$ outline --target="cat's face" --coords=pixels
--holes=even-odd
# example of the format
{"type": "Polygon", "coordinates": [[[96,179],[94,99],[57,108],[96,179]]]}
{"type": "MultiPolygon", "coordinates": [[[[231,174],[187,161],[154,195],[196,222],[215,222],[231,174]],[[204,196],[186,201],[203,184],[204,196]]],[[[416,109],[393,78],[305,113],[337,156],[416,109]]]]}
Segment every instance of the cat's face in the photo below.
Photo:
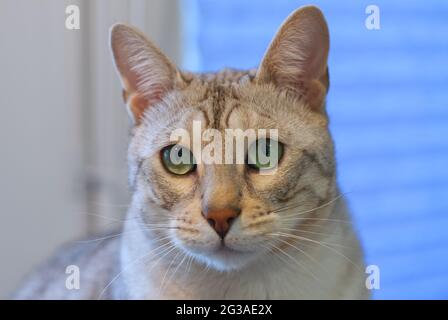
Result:
{"type": "Polygon", "coordinates": [[[274,248],[282,248],[282,243],[289,240],[281,236],[294,230],[307,230],[307,217],[334,195],[335,174],[332,142],[327,127],[327,120],[323,105],[328,83],[326,62],[328,51],[328,31],[320,11],[313,7],[307,7],[292,14],[281,28],[256,72],[242,72],[227,70],[213,74],[197,75],[180,72],[149,42],[140,34],[129,27],[118,25],[112,31],[112,47],[116,64],[122,78],[125,94],[135,125],[129,150],[130,178],[141,207],[141,219],[155,239],[166,239],[174,243],[177,249],[218,270],[233,270],[242,268],[274,248]],[[234,136],[230,137],[228,132],[247,132],[251,130],[257,135],[248,135],[241,151],[244,160],[238,162],[234,136]],[[258,151],[275,155],[274,165],[265,167],[257,161],[256,145],[267,144],[258,151]],[[190,162],[175,163],[171,150],[181,150],[190,162]],[[184,137],[173,140],[173,133],[182,128],[190,139],[184,137]],[[216,136],[206,136],[214,128],[216,136]],[[250,161],[254,149],[255,161],[250,161]],[[213,155],[214,162],[206,157],[213,155]]]}

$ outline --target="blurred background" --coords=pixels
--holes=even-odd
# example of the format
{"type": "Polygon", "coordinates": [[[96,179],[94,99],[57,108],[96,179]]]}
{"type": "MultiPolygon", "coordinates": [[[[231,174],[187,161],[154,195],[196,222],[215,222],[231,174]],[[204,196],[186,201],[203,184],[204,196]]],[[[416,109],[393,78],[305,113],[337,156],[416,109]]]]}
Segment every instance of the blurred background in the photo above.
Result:
{"type": "MultiPolygon", "coordinates": [[[[280,24],[292,10],[310,2],[290,0],[225,1],[199,0],[90,0],[0,0],[0,139],[1,155],[0,178],[0,297],[7,297],[23,276],[64,242],[119,226],[112,220],[123,217],[129,200],[126,169],[126,152],[129,124],[120,89],[108,52],[108,29],[115,22],[126,22],[138,27],[158,44],[166,54],[181,67],[193,71],[212,71],[225,67],[248,68],[256,66],[280,24]],[[76,4],[80,10],[80,30],[65,29],[66,6],[76,4]]],[[[330,67],[331,83],[327,106],[337,150],[339,181],[348,198],[366,253],[367,262],[380,267],[380,289],[373,292],[376,299],[448,299],[448,101],[448,3],[442,0],[374,1],[353,0],[333,1],[312,1],[322,9],[328,21],[331,37],[330,67]],[[380,10],[380,30],[370,30],[365,26],[367,5],[376,4],[380,10]]]]}

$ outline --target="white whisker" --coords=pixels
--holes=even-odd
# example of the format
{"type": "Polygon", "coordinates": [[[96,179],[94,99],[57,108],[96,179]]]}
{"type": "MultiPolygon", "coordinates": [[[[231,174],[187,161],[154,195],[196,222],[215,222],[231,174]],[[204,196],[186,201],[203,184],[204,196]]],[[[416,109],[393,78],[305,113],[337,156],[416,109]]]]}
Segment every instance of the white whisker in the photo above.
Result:
{"type": "MultiPolygon", "coordinates": [[[[330,250],[336,254],[342,257],[354,266],[359,270],[363,270],[360,266],[355,263],[349,258],[332,247],[329,245],[334,245],[336,244],[331,244],[321,241],[319,241],[311,239],[304,237],[294,235],[283,233],[273,233],[270,235],[288,237],[292,238],[296,238],[302,240],[311,242],[322,246],[330,250]]],[[[348,246],[343,246],[346,247],[348,246]]]]}
{"type": "Polygon", "coordinates": [[[168,242],[163,244],[145,254],[134,260],[130,263],[117,274],[104,288],[100,293],[97,299],[98,300],[100,300],[103,295],[106,291],[113,283],[115,281],[121,276],[121,274],[137,263],[141,261],[151,255],[154,251],[159,250],[159,249],[168,245],[172,245],[168,248],[170,248],[174,246],[170,241],[168,242]]]}
{"type": "MultiPolygon", "coordinates": [[[[343,193],[341,194],[329,201],[323,204],[312,209],[307,210],[289,215],[283,216],[285,217],[301,215],[315,211],[323,208],[333,203],[341,198],[347,194],[348,193],[343,193]]],[[[290,208],[289,206],[288,208],[279,210],[274,210],[271,212],[276,213],[291,209],[295,207],[290,208]]],[[[299,204],[299,205],[303,203],[303,202],[299,204]]]]}

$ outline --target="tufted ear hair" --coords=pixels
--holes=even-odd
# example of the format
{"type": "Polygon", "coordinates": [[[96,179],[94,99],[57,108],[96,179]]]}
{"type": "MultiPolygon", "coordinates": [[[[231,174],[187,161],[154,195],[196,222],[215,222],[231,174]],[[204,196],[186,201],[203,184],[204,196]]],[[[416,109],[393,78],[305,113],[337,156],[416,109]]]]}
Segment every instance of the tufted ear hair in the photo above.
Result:
{"type": "Polygon", "coordinates": [[[256,78],[259,83],[272,83],[282,89],[287,89],[304,98],[310,108],[314,111],[323,112],[325,98],[329,85],[327,63],[329,48],[329,33],[326,21],[321,11],[316,6],[305,6],[293,12],[283,23],[270,45],[259,67],[256,78]]]}
{"type": "Polygon", "coordinates": [[[139,124],[144,112],[147,108],[161,100],[167,93],[175,88],[176,81],[180,81],[179,73],[176,68],[164,54],[141,33],[137,30],[129,26],[122,24],[116,24],[110,28],[110,46],[115,64],[117,70],[122,82],[124,99],[128,106],[128,110],[135,123],[139,124]]]}

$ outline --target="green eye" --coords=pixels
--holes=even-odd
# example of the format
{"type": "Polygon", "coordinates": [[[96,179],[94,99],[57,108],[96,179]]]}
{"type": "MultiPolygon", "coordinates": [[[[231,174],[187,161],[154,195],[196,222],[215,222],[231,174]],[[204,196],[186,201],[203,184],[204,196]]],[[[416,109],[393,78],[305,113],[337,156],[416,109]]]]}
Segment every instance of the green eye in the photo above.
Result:
{"type": "Polygon", "coordinates": [[[177,175],[184,175],[195,170],[196,168],[195,160],[192,153],[189,149],[179,145],[171,145],[162,149],[161,154],[162,162],[165,168],[170,172],[177,175]]]}
{"type": "Polygon", "coordinates": [[[259,139],[250,146],[248,150],[247,160],[247,164],[250,168],[258,170],[266,170],[271,169],[276,167],[283,155],[283,144],[275,140],[267,139],[259,139]]]}

